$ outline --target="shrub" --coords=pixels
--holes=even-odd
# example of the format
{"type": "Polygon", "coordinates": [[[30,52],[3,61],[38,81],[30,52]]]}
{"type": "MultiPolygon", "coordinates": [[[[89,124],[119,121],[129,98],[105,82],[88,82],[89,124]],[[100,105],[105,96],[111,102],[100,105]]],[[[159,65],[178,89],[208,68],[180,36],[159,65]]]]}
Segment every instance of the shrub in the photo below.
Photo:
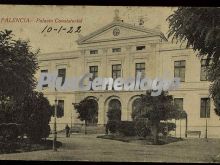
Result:
{"type": "Polygon", "coordinates": [[[48,100],[44,97],[42,93],[34,92],[25,97],[22,105],[18,103],[17,104],[15,113],[13,114],[15,119],[17,123],[21,123],[22,125],[23,131],[27,136],[27,137],[36,142],[42,140],[40,139],[45,138],[49,136],[50,130],[49,123],[52,112],[52,106],[50,105],[48,100]]]}
{"type": "Polygon", "coordinates": [[[135,130],[134,123],[133,121],[123,121],[113,120],[109,120],[106,126],[106,130],[107,128],[110,132],[111,133],[115,133],[117,132],[122,135],[127,136],[135,136],[136,134],[135,130]]]}
{"type": "Polygon", "coordinates": [[[135,130],[136,134],[137,135],[141,137],[145,137],[150,135],[151,134],[151,130],[149,125],[147,121],[145,120],[140,119],[136,119],[134,122],[135,126],[135,130]]]}
{"type": "MultiPolygon", "coordinates": [[[[152,135],[151,130],[152,129],[151,126],[150,122],[148,120],[147,122],[141,119],[137,119],[136,121],[135,119],[135,126],[136,134],[141,137],[145,137],[151,135],[152,135]]],[[[175,123],[167,122],[168,123],[163,122],[160,122],[159,127],[159,133],[161,133],[165,136],[171,131],[175,131],[176,127],[175,123]]]]}
{"type": "Polygon", "coordinates": [[[118,129],[119,133],[125,136],[134,136],[136,135],[135,126],[133,121],[120,121],[119,124],[118,129]]]}
{"type": "Polygon", "coordinates": [[[159,132],[163,134],[165,136],[171,131],[175,131],[176,127],[175,123],[170,122],[164,123],[166,122],[160,122],[159,127],[159,132]]]}
{"type": "MultiPolygon", "coordinates": [[[[106,127],[110,132],[111,133],[115,133],[117,132],[125,136],[136,136],[144,137],[152,135],[151,130],[152,129],[151,126],[150,122],[145,119],[137,119],[134,121],[123,121],[113,120],[109,120],[106,126],[106,127]]],[[[162,133],[165,137],[170,131],[174,131],[176,127],[175,123],[167,122],[168,123],[162,122],[160,122],[159,127],[159,133],[162,133]],[[167,129],[168,127],[168,131],[167,129]]]]}
{"type": "Polygon", "coordinates": [[[107,128],[110,132],[111,133],[116,133],[118,130],[118,126],[120,121],[116,120],[109,120],[106,126],[106,130],[107,128]]]}
{"type": "Polygon", "coordinates": [[[16,142],[0,142],[0,153],[9,153],[17,151],[16,150],[17,148],[18,150],[19,146],[16,142]]]}
{"type": "Polygon", "coordinates": [[[2,141],[13,141],[17,139],[20,134],[19,129],[20,125],[18,125],[15,123],[3,123],[1,124],[0,125],[0,135],[2,138],[1,142],[2,141]]]}

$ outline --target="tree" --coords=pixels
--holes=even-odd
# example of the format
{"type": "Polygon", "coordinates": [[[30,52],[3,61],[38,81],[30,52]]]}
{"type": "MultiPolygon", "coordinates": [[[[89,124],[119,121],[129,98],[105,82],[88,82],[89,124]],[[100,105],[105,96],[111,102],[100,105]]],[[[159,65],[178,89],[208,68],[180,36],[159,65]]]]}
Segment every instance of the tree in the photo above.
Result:
{"type": "Polygon", "coordinates": [[[181,111],[177,109],[173,102],[173,97],[166,92],[163,91],[160,96],[151,96],[151,91],[147,91],[146,94],[147,95],[141,95],[140,102],[137,106],[139,106],[137,109],[141,111],[142,112],[137,111],[133,111],[132,114],[132,116],[137,116],[140,118],[144,118],[148,119],[149,123],[150,123],[154,140],[154,144],[158,144],[158,134],[160,121],[165,121],[171,119],[175,119],[181,116],[179,115],[181,112],[181,111]]]}
{"type": "Polygon", "coordinates": [[[13,36],[12,31],[7,30],[3,31],[0,31],[0,87],[0,102],[3,107],[3,102],[9,98],[20,99],[26,94],[29,93],[34,89],[36,85],[36,81],[34,77],[34,75],[38,67],[37,59],[36,56],[38,52],[39,51],[33,52],[32,53],[31,48],[29,45],[28,41],[16,40],[13,39],[13,36]]]}
{"type": "Polygon", "coordinates": [[[93,121],[96,117],[98,112],[98,104],[92,99],[88,99],[86,98],[84,99],[78,103],[74,104],[74,107],[79,115],[78,117],[81,121],[85,121],[85,134],[87,134],[86,127],[87,126],[89,121],[93,121]]]}
{"type": "Polygon", "coordinates": [[[5,124],[12,123],[16,123],[22,126],[22,132],[27,134],[31,139],[37,141],[48,136],[50,131],[49,123],[51,114],[51,107],[48,100],[44,97],[42,93],[35,92],[36,82],[34,75],[38,67],[37,57],[36,56],[39,51],[34,52],[32,51],[28,41],[24,41],[19,39],[15,40],[13,37],[12,31],[7,30],[3,31],[0,31],[0,122],[5,124]]]}
{"type": "Polygon", "coordinates": [[[40,139],[48,137],[50,132],[50,128],[49,123],[51,118],[52,112],[53,107],[50,104],[48,100],[44,97],[43,93],[38,93],[40,92],[33,91],[33,92],[25,96],[22,101],[22,105],[20,102],[16,102],[14,106],[14,110],[12,115],[13,121],[17,123],[22,124],[23,132],[24,133],[26,133],[29,138],[34,141],[39,141],[40,139]]]}
{"type": "Polygon", "coordinates": [[[211,82],[210,88],[210,92],[211,96],[214,101],[216,114],[220,116],[220,56],[220,7],[203,7],[199,8],[191,7],[179,7],[175,12],[166,19],[169,21],[169,28],[168,37],[172,37],[178,41],[187,43],[187,47],[191,46],[194,50],[199,52],[199,56],[208,58],[206,63],[207,67],[208,74],[209,72],[208,78],[211,82]],[[211,65],[210,63],[211,60],[211,65]]]}
{"type": "MultiPolygon", "coordinates": [[[[0,118],[2,125],[3,123],[2,129],[8,129],[8,124],[6,123],[14,123],[18,124],[22,131],[19,131],[19,135],[21,135],[26,134],[31,140],[36,142],[43,138],[49,137],[48,136],[50,132],[49,122],[51,117],[52,111],[52,106],[50,105],[48,100],[44,97],[42,93],[34,92],[34,91],[24,96],[22,100],[21,99],[17,100],[11,100],[6,103],[4,109],[0,109],[0,118]]],[[[17,129],[13,130],[17,132],[17,129]]],[[[10,136],[10,134],[7,135],[10,136]]]]}

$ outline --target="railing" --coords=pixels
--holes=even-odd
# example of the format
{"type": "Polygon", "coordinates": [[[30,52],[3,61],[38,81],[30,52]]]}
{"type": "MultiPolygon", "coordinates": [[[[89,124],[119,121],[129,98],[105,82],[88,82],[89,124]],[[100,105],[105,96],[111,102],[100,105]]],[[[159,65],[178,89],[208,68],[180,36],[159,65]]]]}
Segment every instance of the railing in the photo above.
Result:
{"type": "MultiPolygon", "coordinates": [[[[185,134],[187,137],[197,137],[193,134],[191,133],[186,134],[187,132],[185,131],[201,131],[200,138],[205,138],[206,130],[206,129],[205,125],[192,125],[194,126],[188,125],[186,130],[186,127],[183,119],[181,126],[179,123],[179,121],[176,122],[177,126],[176,125],[176,130],[170,132],[171,136],[177,137],[186,138],[185,134]]],[[[84,133],[85,129],[85,124],[83,123],[74,123],[73,122],[72,127],[70,123],[57,123],[57,127],[58,133],[61,132],[65,132],[65,128],[66,124],[68,124],[72,131],[70,132],[75,133],[84,133]]],[[[210,138],[220,138],[220,126],[207,126],[207,137],[210,138]]],[[[103,124],[98,124],[91,126],[87,126],[87,128],[88,134],[101,133],[105,133],[105,125],[103,124]]],[[[51,130],[53,130],[53,123],[50,123],[51,127],[51,130]]]]}
{"type": "MultiPolygon", "coordinates": [[[[71,133],[84,133],[85,131],[85,124],[83,123],[73,123],[71,127],[71,124],[67,123],[57,123],[57,131],[58,133],[62,133],[63,132],[64,134],[65,130],[66,124],[68,124],[70,128],[71,133]]],[[[87,125],[86,128],[86,132],[89,134],[94,134],[105,133],[105,125],[103,124],[96,124],[94,125],[87,125]]],[[[51,134],[53,130],[53,123],[50,123],[51,127],[51,134]]]]}

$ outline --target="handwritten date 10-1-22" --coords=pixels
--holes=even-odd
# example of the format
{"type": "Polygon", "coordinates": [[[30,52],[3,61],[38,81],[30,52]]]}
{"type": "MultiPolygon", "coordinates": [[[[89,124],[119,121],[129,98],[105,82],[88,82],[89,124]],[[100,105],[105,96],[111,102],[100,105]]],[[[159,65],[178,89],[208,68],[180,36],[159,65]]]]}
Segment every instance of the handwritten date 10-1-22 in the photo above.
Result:
{"type": "Polygon", "coordinates": [[[55,32],[59,33],[63,32],[68,33],[80,33],[81,31],[81,26],[73,27],[74,26],[66,27],[61,26],[57,28],[58,27],[47,26],[49,25],[45,26],[41,32],[42,33],[46,33],[55,32]]]}

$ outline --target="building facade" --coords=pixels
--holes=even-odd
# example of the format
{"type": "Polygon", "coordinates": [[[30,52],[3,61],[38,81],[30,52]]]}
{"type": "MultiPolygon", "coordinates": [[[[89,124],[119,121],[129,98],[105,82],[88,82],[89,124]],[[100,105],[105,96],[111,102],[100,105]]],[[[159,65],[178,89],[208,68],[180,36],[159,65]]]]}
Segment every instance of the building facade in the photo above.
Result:
{"type": "MultiPolygon", "coordinates": [[[[136,77],[136,72],[141,72],[143,77],[147,76],[152,79],[158,77],[171,80],[175,77],[180,77],[181,81],[179,88],[168,93],[174,96],[174,101],[179,107],[187,112],[188,116],[187,130],[201,131],[203,138],[207,132],[208,137],[220,137],[220,122],[219,118],[214,111],[214,105],[210,98],[208,89],[210,84],[207,80],[207,74],[204,65],[205,59],[199,59],[191,48],[187,49],[183,46],[176,44],[170,43],[160,31],[159,29],[147,29],[141,26],[136,26],[125,23],[116,17],[111,23],[86,36],[80,38],[77,42],[78,46],[78,50],[74,51],[42,54],[38,56],[40,68],[36,76],[38,79],[41,72],[56,73],[65,80],[69,77],[79,77],[87,73],[92,73],[94,77],[111,77],[115,79],[119,77],[127,78],[132,77],[136,77]]],[[[87,91],[73,91],[59,92],[44,86],[43,92],[52,104],[57,96],[58,104],[63,110],[57,121],[58,125],[58,129],[63,129],[67,123],[72,126],[82,123],[77,117],[78,115],[74,109],[73,104],[81,101],[82,99],[87,98],[92,100],[91,104],[97,105],[97,115],[91,123],[101,127],[108,122],[107,113],[112,106],[116,106],[121,113],[121,120],[132,120],[131,113],[138,101],[139,96],[147,91],[117,91],[113,90],[87,91]]],[[[186,126],[186,120],[176,120],[177,127],[176,132],[172,132],[177,136],[184,137],[186,126]]]]}

